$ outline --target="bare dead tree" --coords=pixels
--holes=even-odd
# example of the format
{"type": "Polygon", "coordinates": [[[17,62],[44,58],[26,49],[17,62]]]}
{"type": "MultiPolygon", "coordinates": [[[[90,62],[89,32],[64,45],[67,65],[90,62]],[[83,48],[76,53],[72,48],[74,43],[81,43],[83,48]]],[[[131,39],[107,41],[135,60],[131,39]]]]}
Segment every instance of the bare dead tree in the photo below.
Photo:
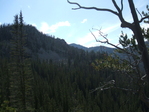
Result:
{"type": "MultiPolygon", "coordinates": [[[[148,81],[149,83],[149,57],[148,53],[147,48],[144,41],[144,37],[143,37],[140,25],[140,23],[146,19],[148,19],[149,17],[149,16],[144,16],[143,18],[142,15],[140,20],[139,21],[137,14],[134,4],[133,0],[128,0],[129,5],[133,19],[133,22],[131,23],[126,21],[123,16],[123,0],[121,0],[121,6],[118,6],[117,2],[116,4],[116,0],[111,0],[113,4],[116,9],[116,11],[112,10],[108,8],[103,8],[91,7],[87,7],[83,6],[78,3],[69,1],[69,0],[66,1],[70,4],[73,4],[79,6],[76,8],[72,8],[73,10],[82,9],[86,9],[88,10],[93,9],[97,11],[102,11],[109,12],[117,16],[119,19],[121,23],[121,27],[124,28],[129,28],[133,33],[137,41],[139,50],[140,52],[142,61],[145,71],[146,74],[143,76],[147,76],[148,81]]],[[[137,92],[139,92],[140,98],[148,107],[149,109],[149,99],[145,94],[143,88],[143,87],[137,92]]],[[[99,35],[103,35],[102,36],[105,40],[106,41],[102,41],[98,40],[95,38],[96,40],[97,41],[102,43],[106,43],[115,47],[123,51],[124,51],[124,50],[109,42],[107,38],[106,39],[106,35],[104,35],[102,33],[99,35]]],[[[92,32],[91,32],[93,36],[96,37],[93,34],[92,32]]],[[[128,53],[127,51],[124,52],[128,53]]],[[[144,80],[144,77],[143,78],[144,80]]]]}

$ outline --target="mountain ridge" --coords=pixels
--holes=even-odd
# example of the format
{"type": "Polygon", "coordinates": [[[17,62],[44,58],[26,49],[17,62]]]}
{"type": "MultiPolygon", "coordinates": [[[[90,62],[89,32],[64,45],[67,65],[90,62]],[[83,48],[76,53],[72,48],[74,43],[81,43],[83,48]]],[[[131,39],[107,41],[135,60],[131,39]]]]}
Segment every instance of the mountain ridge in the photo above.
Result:
{"type": "Polygon", "coordinates": [[[116,48],[112,48],[104,46],[99,46],[91,47],[87,47],[77,44],[73,43],[68,45],[75,47],[79,49],[82,49],[89,52],[93,51],[96,52],[107,52],[109,54],[113,53],[115,49],[116,48]]]}
{"type": "MultiPolygon", "coordinates": [[[[94,51],[95,53],[100,52],[100,53],[104,52],[111,53],[113,52],[113,49],[106,47],[101,46],[97,47],[92,47],[88,48],[74,43],[72,44],[67,44],[67,43],[64,39],[56,38],[55,37],[55,36],[43,34],[43,33],[37,30],[37,28],[31,25],[24,25],[23,30],[26,36],[26,44],[25,48],[28,55],[29,57],[30,55],[32,59],[51,60],[56,61],[66,60],[68,59],[73,60],[77,55],[79,56],[83,56],[80,58],[83,58],[84,57],[86,53],[84,52],[91,52],[90,55],[93,55],[91,54],[92,52],[90,51],[94,51]]],[[[8,57],[10,56],[9,51],[10,53],[11,44],[10,42],[12,38],[11,32],[12,30],[12,25],[0,25],[0,56],[3,57],[8,57]]]]}

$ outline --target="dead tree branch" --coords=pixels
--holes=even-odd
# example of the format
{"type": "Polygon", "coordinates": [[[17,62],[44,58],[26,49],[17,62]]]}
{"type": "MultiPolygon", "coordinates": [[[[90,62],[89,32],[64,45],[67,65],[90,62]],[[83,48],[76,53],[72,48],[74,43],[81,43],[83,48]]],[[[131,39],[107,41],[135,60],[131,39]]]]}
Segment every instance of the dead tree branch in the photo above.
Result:
{"type": "Polygon", "coordinates": [[[137,90],[135,90],[121,87],[113,86],[115,84],[115,80],[112,80],[108,82],[103,85],[91,90],[90,89],[90,93],[93,93],[99,90],[102,91],[107,90],[113,88],[125,91],[133,92],[131,93],[135,94],[139,91],[137,90]],[[107,86],[109,87],[106,87],[107,86]]]}
{"type": "MultiPolygon", "coordinates": [[[[117,10],[119,14],[123,12],[122,11],[117,4],[115,0],[112,0],[113,5],[114,5],[117,10]]],[[[123,5],[122,0],[121,1],[122,6],[123,5]]]]}
{"type": "Polygon", "coordinates": [[[149,19],[149,16],[144,16],[146,17],[142,17],[139,21],[140,24],[143,20],[148,19],[149,19]]]}
{"type": "MultiPolygon", "coordinates": [[[[136,55],[132,49],[130,47],[130,52],[127,50],[121,48],[109,42],[108,37],[107,39],[107,34],[103,34],[105,33],[101,32],[101,28],[100,30],[96,29],[94,29],[99,31],[99,35],[105,39],[105,41],[98,40],[94,34],[93,34],[91,30],[90,31],[94,38],[95,38],[96,42],[105,43],[103,44],[108,44],[122,51],[127,54],[128,58],[130,58],[130,55],[133,59],[133,63],[132,61],[131,63],[132,59],[128,60],[130,61],[129,65],[131,65],[127,67],[129,68],[131,66],[135,68],[138,67],[138,66],[142,59],[142,54],[140,55],[136,55]]],[[[119,59],[122,61],[124,60],[119,59]]]]}
{"type": "Polygon", "coordinates": [[[136,7],[136,10],[142,19],[142,15],[136,7]]]}
{"type": "Polygon", "coordinates": [[[132,29],[133,29],[133,24],[126,21],[125,20],[123,17],[122,10],[123,12],[123,0],[121,0],[121,9],[120,9],[115,0],[112,0],[113,5],[114,5],[118,12],[118,15],[117,15],[119,19],[121,22],[121,27],[123,28],[127,28],[125,27],[132,29]]]}
{"type": "Polygon", "coordinates": [[[115,80],[112,80],[108,82],[101,86],[94,89],[89,92],[92,93],[98,90],[102,90],[101,91],[109,89],[113,87],[113,84],[115,84],[115,80]],[[108,87],[107,88],[107,86],[108,86],[108,87]]]}
{"type": "MultiPolygon", "coordinates": [[[[68,3],[73,4],[78,6],[78,8],[72,8],[73,10],[82,9],[93,9],[99,11],[104,11],[112,13],[117,16],[118,16],[118,17],[121,22],[121,27],[124,28],[130,28],[132,31],[134,28],[134,23],[130,23],[126,21],[125,20],[122,13],[123,9],[123,0],[121,0],[121,8],[118,6],[115,0],[112,0],[113,5],[114,5],[117,10],[117,11],[112,10],[107,8],[103,8],[91,7],[87,7],[83,6],[78,3],[74,2],[69,2],[71,1],[67,0],[68,3]]],[[[139,22],[140,23],[144,20],[148,18],[149,18],[149,16],[144,16],[146,17],[142,17],[139,22]]]]}
{"type": "Polygon", "coordinates": [[[149,16],[147,16],[143,17],[141,13],[139,12],[137,8],[136,7],[136,11],[137,11],[141,18],[139,21],[140,24],[143,20],[148,19],[149,19],[149,16]]]}
{"type": "Polygon", "coordinates": [[[121,0],[121,13],[123,10],[123,0],[121,0]]]}
{"type": "Polygon", "coordinates": [[[91,7],[86,7],[82,6],[79,4],[75,2],[71,2],[68,0],[67,1],[68,3],[77,5],[79,7],[77,8],[72,8],[73,10],[82,9],[93,9],[99,11],[105,11],[110,12],[118,16],[118,13],[117,12],[107,8],[103,8],[91,7]]]}
{"type": "MultiPolygon", "coordinates": [[[[128,54],[133,55],[133,54],[127,51],[126,50],[119,47],[118,46],[111,43],[109,41],[107,38],[107,33],[106,35],[102,34],[104,33],[102,32],[99,30],[98,29],[100,36],[101,36],[106,40],[104,41],[98,40],[94,34],[93,34],[91,30],[90,29],[91,34],[92,34],[96,41],[97,42],[98,42],[111,45],[112,46],[128,54]]],[[[96,30],[97,30],[97,29],[96,28],[96,30]]]]}
{"type": "Polygon", "coordinates": [[[74,2],[69,2],[71,1],[67,0],[68,3],[73,4],[78,6],[78,8],[72,8],[73,10],[82,9],[93,9],[99,11],[104,11],[112,13],[118,17],[120,19],[121,23],[121,27],[126,28],[127,27],[131,29],[133,29],[133,28],[132,24],[127,22],[128,21],[125,21],[122,15],[123,5],[123,0],[121,0],[121,10],[120,8],[117,4],[115,0],[112,0],[113,5],[116,7],[117,11],[112,10],[107,8],[103,8],[91,7],[86,7],[82,6],[78,3],[74,2]]]}

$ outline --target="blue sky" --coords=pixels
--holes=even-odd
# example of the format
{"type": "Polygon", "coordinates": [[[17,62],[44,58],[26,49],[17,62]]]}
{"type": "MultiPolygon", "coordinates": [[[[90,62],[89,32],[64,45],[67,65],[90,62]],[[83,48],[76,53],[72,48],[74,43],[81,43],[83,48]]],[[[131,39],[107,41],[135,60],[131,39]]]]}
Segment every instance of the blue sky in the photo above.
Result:
{"type": "MultiPolygon", "coordinates": [[[[98,36],[98,31],[91,29],[94,28],[100,29],[106,34],[108,34],[108,38],[111,43],[118,44],[119,35],[120,35],[122,30],[125,33],[131,34],[131,31],[128,29],[124,29],[120,28],[120,22],[118,18],[114,15],[108,12],[101,12],[93,10],[87,10],[81,9],[77,10],[73,10],[71,9],[77,7],[77,6],[67,3],[67,0],[0,0],[0,24],[6,23],[13,23],[14,17],[14,15],[19,14],[20,10],[22,10],[23,15],[25,23],[34,25],[39,30],[45,33],[65,40],[68,44],[73,43],[79,44],[87,47],[98,46],[102,45],[107,46],[109,46],[105,44],[97,43],[92,35],[89,30],[93,30],[91,31],[99,38],[97,39],[103,40],[103,38],[99,37],[98,36]]],[[[112,0],[70,0],[80,3],[81,5],[88,6],[92,6],[108,8],[115,10],[111,1],[112,0]]],[[[149,2],[148,0],[134,0],[135,5],[137,9],[141,12],[146,10],[146,6],[149,2]]],[[[127,21],[132,21],[132,19],[128,5],[128,3],[124,0],[124,9],[123,14],[127,21]]],[[[121,0],[115,0],[119,2],[121,0]]]]}

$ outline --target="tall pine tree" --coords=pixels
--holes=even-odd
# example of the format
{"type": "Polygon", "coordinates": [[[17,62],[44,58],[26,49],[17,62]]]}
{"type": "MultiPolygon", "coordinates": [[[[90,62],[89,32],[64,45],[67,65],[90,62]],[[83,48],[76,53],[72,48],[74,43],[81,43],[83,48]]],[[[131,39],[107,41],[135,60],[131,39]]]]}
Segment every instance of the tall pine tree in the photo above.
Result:
{"type": "Polygon", "coordinates": [[[32,80],[33,80],[29,59],[26,58],[25,53],[25,35],[23,29],[24,28],[22,12],[20,12],[19,18],[17,14],[15,17],[14,24],[13,23],[12,37],[11,46],[12,44],[11,51],[11,56],[10,73],[11,73],[10,78],[10,100],[11,106],[17,109],[17,111],[21,112],[32,111],[33,109],[33,99],[32,84],[32,80]]]}

